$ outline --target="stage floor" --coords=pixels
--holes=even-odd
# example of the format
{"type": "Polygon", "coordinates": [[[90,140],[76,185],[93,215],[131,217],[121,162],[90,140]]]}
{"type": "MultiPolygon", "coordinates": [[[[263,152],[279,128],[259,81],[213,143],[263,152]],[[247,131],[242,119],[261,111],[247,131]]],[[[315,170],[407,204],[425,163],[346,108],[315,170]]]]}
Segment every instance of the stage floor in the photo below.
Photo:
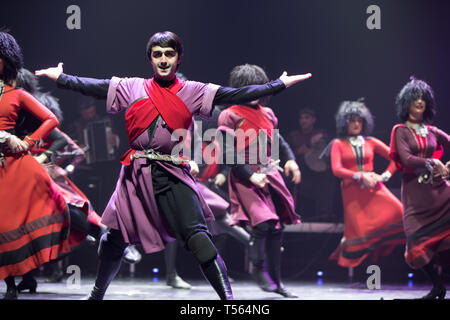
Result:
{"type": "MultiPolygon", "coordinates": [[[[381,284],[381,289],[367,289],[366,283],[336,282],[330,282],[319,278],[317,282],[307,281],[301,282],[297,281],[285,282],[285,286],[299,297],[295,299],[287,299],[275,293],[262,292],[252,281],[233,281],[232,286],[235,299],[242,300],[374,300],[416,299],[426,294],[430,289],[430,285],[409,283],[401,284],[381,284]]],[[[197,280],[189,281],[193,287],[189,290],[174,289],[166,285],[164,279],[152,279],[131,278],[127,279],[116,279],[111,283],[104,300],[219,300],[216,294],[206,281],[197,280]]],[[[94,278],[84,279],[78,285],[64,281],[60,283],[44,283],[42,279],[38,278],[38,284],[37,293],[20,293],[19,300],[80,300],[90,292],[94,282],[94,278]]],[[[0,285],[0,291],[2,295],[6,290],[3,280],[0,285]]],[[[20,282],[20,276],[15,281],[20,282]]]]}

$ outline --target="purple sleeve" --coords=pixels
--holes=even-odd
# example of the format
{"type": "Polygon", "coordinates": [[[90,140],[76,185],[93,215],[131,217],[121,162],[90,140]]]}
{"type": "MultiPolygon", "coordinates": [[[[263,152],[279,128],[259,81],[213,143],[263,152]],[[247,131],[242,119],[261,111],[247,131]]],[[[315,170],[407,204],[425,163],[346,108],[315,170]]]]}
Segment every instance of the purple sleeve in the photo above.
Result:
{"type": "Polygon", "coordinates": [[[412,151],[408,142],[408,136],[410,133],[407,128],[399,127],[395,132],[396,146],[398,157],[400,162],[404,167],[411,168],[425,168],[427,162],[430,162],[431,158],[424,158],[414,155],[412,151]]]}
{"type": "Polygon", "coordinates": [[[212,84],[207,84],[199,82],[191,81],[186,81],[185,86],[178,92],[178,96],[184,101],[193,115],[197,115],[203,118],[208,119],[210,118],[212,113],[214,104],[213,103],[214,98],[219,86],[212,84]]]}
{"type": "Polygon", "coordinates": [[[124,78],[112,77],[109,85],[107,97],[106,110],[109,113],[117,113],[126,108],[133,102],[133,93],[136,89],[135,90],[136,85],[139,85],[143,80],[139,78],[124,78]]]}
{"type": "Polygon", "coordinates": [[[435,134],[437,141],[440,145],[442,145],[445,150],[449,150],[450,148],[450,136],[445,132],[436,127],[433,127],[431,131],[435,134]]]}

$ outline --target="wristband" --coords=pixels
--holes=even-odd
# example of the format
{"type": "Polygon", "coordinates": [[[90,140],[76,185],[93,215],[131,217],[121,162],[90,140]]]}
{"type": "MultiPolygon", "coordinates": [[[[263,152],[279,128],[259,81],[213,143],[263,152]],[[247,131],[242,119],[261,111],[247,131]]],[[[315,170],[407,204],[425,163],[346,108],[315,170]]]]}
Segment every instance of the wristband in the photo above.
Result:
{"type": "Polygon", "coordinates": [[[8,140],[11,136],[11,134],[9,132],[5,131],[0,131],[0,143],[4,143],[8,141],[8,140]]]}
{"type": "Polygon", "coordinates": [[[392,174],[388,171],[383,172],[381,175],[381,179],[382,177],[383,182],[386,182],[391,178],[392,174]]]}

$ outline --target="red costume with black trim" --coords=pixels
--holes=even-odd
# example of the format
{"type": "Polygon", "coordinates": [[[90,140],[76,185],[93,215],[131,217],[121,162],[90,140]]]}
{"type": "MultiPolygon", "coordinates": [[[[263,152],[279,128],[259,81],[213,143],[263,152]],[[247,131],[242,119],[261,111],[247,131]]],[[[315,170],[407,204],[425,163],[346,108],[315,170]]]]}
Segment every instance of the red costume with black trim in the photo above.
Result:
{"type": "MultiPolygon", "coordinates": [[[[361,153],[357,152],[347,138],[333,140],[331,154],[331,162],[333,174],[341,180],[341,185],[344,213],[344,235],[339,245],[334,252],[330,255],[330,259],[337,259],[339,265],[343,267],[356,267],[365,259],[370,256],[374,262],[381,255],[386,256],[397,246],[405,243],[402,221],[403,208],[401,203],[387,188],[383,183],[379,182],[373,190],[361,186],[360,182],[354,179],[354,175],[361,172],[370,172],[374,171],[373,162],[376,153],[389,160],[389,148],[381,141],[375,138],[364,138],[360,136],[363,142],[360,147],[361,153]]],[[[393,174],[396,170],[394,162],[392,160],[386,170],[393,174]]]]}
{"type": "MultiPolygon", "coordinates": [[[[5,150],[5,144],[0,144],[5,160],[4,166],[0,167],[0,222],[0,280],[10,276],[22,275],[58,257],[58,255],[69,251],[67,238],[69,225],[69,218],[65,201],[54,182],[50,178],[44,168],[28,153],[12,154],[5,150]]],[[[0,95],[0,130],[12,130],[15,126],[19,110],[24,108],[41,121],[42,125],[25,140],[33,147],[35,141],[39,141],[47,136],[57,125],[58,121],[52,113],[29,94],[23,90],[7,85],[0,81],[0,85],[4,89],[0,95]]]]}

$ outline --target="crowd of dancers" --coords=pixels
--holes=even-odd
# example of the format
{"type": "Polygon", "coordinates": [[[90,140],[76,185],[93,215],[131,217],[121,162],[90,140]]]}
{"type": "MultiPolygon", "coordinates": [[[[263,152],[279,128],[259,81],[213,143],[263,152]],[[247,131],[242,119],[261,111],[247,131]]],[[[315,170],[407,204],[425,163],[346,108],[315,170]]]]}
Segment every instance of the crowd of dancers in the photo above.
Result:
{"type": "MultiPolygon", "coordinates": [[[[227,232],[248,249],[252,277],[262,290],[290,298],[299,297],[284,286],[281,275],[281,256],[284,225],[301,223],[294,200],[284,180],[290,178],[295,185],[301,183],[301,172],[290,146],[278,131],[278,120],[270,106],[270,97],[297,83],[309,79],[311,74],[289,76],[286,72],[271,82],[261,67],[249,64],[237,66],[230,72],[229,87],[187,80],[178,70],[183,57],[183,45],[178,36],[170,31],[154,33],[147,43],[147,55],[154,72],[153,78],[127,78],[95,79],[64,74],[63,64],[31,73],[25,69],[20,47],[10,33],[2,31],[0,37],[0,220],[0,278],[6,282],[5,299],[17,299],[20,291],[36,292],[37,283],[32,272],[43,265],[50,265],[67,255],[89,236],[98,242],[98,266],[95,282],[87,299],[102,300],[123,262],[136,263],[141,258],[137,245],[147,254],[165,250],[167,284],[174,288],[190,289],[190,285],[179,276],[175,267],[177,247],[184,247],[194,256],[204,276],[221,300],[234,299],[225,263],[212,239],[217,232],[227,232]],[[129,150],[122,156],[119,179],[104,212],[98,215],[87,197],[68,177],[85,153],[67,134],[57,128],[63,116],[56,98],[40,90],[37,76],[45,76],[55,80],[58,87],[106,101],[106,112],[114,114],[124,111],[129,150]],[[192,156],[200,148],[200,160],[171,152],[180,143],[171,137],[178,130],[184,130],[183,143],[192,156]],[[217,132],[216,140],[206,142],[201,140],[208,128],[217,132]],[[229,188],[226,194],[220,189],[226,182],[229,188]],[[248,133],[239,144],[241,132],[248,133]],[[280,159],[272,158],[275,148],[280,159]],[[20,275],[22,280],[17,286],[15,280],[20,275]]],[[[330,161],[333,174],[340,179],[344,213],[344,235],[339,245],[330,257],[344,267],[356,267],[369,256],[389,255],[396,246],[406,246],[405,257],[407,265],[426,272],[433,286],[424,299],[443,299],[447,291],[436,266],[448,263],[450,256],[450,201],[449,164],[440,162],[444,149],[450,149],[450,135],[431,125],[436,109],[433,90],[426,82],[413,77],[400,91],[395,101],[400,122],[392,128],[390,147],[371,135],[374,125],[371,113],[363,100],[342,102],[336,114],[336,137],[321,155],[330,161]],[[401,202],[384,185],[397,170],[402,172],[401,202]],[[374,172],[374,154],[382,155],[389,163],[381,175],[374,172]]]]}

